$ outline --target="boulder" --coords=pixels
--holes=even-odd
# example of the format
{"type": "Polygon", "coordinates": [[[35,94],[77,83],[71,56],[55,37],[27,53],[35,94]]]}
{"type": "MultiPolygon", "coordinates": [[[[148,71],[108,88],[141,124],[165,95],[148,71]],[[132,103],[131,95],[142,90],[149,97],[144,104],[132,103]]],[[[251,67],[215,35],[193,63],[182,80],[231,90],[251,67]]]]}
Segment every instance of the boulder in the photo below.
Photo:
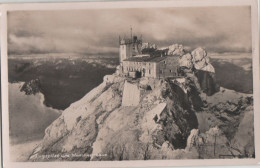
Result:
{"type": "Polygon", "coordinates": [[[184,53],[184,49],[183,45],[175,44],[172,45],[168,47],[169,51],[168,49],[168,55],[178,55],[182,56],[184,53]]]}
{"type": "Polygon", "coordinates": [[[186,54],[181,57],[180,56],[179,62],[179,66],[184,67],[186,67],[190,69],[193,67],[192,58],[191,54],[189,53],[186,54]]]}
{"type": "Polygon", "coordinates": [[[200,61],[207,56],[207,54],[205,50],[199,47],[199,48],[194,49],[191,54],[192,54],[193,59],[193,63],[194,62],[200,61]]]}
{"type": "Polygon", "coordinates": [[[199,133],[199,129],[192,129],[189,136],[187,140],[187,143],[186,150],[191,150],[191,149],[195,144],[196,146],[196,144],[198,140],[199,133]]]}
{"type": "Polygon", "coordinates": [[[215,69],[214,68],[210,63],[209,59],[207,55],[207,53],[204,49],[200,48],[197,48],[193,50],[191,54],[192,56],[192,61],[195,69],[199,70],[206,71],[210,72],[215,73],[215,69]]]}

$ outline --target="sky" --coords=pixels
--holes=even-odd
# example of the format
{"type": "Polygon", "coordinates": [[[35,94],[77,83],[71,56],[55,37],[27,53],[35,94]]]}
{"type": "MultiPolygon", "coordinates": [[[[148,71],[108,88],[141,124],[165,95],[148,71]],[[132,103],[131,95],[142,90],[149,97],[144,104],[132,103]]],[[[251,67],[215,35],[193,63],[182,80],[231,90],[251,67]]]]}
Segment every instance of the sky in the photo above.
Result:
{"type": "Polygon", "coordinates": [[[208,52],[215,52],[219,53],[228,52],[251,52],[251,12],[249,6],[242,6],[238,7],[204,7],[166,8],[112,9],[63,10],[49,11],[14,11],[8,12],[8,53],[12,55],[37,54],[64,53],[97,54],[109,54],[118,53],[118,40],[119,36],[130,36],[130,29],[132,26],[133,34],[138,36],[142,35],[143,41],[157,44],[158,47],[163,47],[178,43],[192,49],[199,47],[205,48],[208,52]]]}

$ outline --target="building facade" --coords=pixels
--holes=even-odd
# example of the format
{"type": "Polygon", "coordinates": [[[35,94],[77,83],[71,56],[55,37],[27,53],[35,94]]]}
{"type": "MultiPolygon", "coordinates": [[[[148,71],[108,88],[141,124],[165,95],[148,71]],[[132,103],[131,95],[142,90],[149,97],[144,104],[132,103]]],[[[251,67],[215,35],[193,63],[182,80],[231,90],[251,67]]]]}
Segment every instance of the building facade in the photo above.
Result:
{"type": "Polygon", "coordinates": [[[131,38],[119,38],[119,55],[120,65],[117,70],[119,75],[120,74],[124,76],[128,76],[134,78],[147,77],[154,78],[158,78],[177,77],[181,75],[178,73],[179,65],[179,57],[171,55],[172,56],[167,56],[167,50],[157,50],[156,45],[151,45],[148,43],[142,43],[142,39],[136,36],[132,36],[132,28],[131,30],[131,38]]]}
{"type": "Polygon", "coordinates": [[[124,60],[137,55],[141,54],[142,40],[137,37],[138,36],[134,36],[132,37],[131,35],[131,38],[120,38],[119,36],[119,53],[120,63],[124,60]]]}
{"type": "Polygon", "coordinates": [[[122,74],[126,76],[135,77],[133,78],[141,77],[162,78],[173,77],[177,77],[181,75],[178,72],[178,63],[179,57],[177,56],[173,56],[153,57],[146,56],[144,57],[133,57],[126,59],[122,61],[122,74]]]}
{"type": "Polygon", "coordinates": [[[162,57],[166,59],[164,59],[159,62],[158,65],[159,72],[157,72],[159,78],[176,77],[180,76],[182,75],[178,72],[179,66],[179,56],[164,56],[166,57],[162,57]]]}

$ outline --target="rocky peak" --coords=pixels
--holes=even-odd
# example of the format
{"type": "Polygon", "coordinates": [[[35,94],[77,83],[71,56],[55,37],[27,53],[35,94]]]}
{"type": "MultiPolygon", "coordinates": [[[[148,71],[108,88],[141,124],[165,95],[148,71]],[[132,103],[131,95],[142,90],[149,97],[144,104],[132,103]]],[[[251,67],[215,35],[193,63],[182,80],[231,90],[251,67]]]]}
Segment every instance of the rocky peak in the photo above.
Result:
{"type": "Polygon", "coordinates": [[[168,48],[168,53],[166,54],[171,55],[180,55],[180,56],[184,54],[185,53],[183,45],[179,44],[172,44],[174,45],[170,45],[168,48]]]}
{"type": "Polygon", "coordinates": [[[180,68],[180,72],[185,76],[193,80],[196,85],[198,90],[203,92],[207,94],[208,95],[212,95],[217,92],[219,91],[219,86],[216,82],[215,71],[214,67],[211,64],[207,55],[207,52],[203,49],[199,47],[199,48],[194,49],[191,53],[188,53],[180,57],[179,62],[180,68]]]}
{"type": "MultiPolygon", "coordinates": [[[[184,77],[163,79],[145,78],[133,79],[120,76],[116,74],[105,76],[102,83],[64,111],[62,115],[49,126],[45,131],[45,135],[43,141],[34,151],[30,157],[31,161],[43,161],[47,160],[43,156],[54,154],[65,154],[71,156],[66,158],[48,158],[48,160],[126,160],[169,159],[185,158],[189,159],[206,158],[218,158],[223,155],[229,155],[254,156],[254,151],[251,145],[254,139],[252,134],[242,128],[252,129],[251,122],[246,122],[251,120],[252,106],[252,95],[242,94],[219,87],[215,82],[214,69],[210,63],[206,51],[201,48],[197,48],[190,53],[183,54],[180,58],[180,67],[184,77]],[[245,139],[241,141],[242,135],[248,135],[245,139]],[[233,102],[223,98],[223,97],[233,99],[233,102]],[[77,154],[82,157],[74,155],[77,154]]],[[[37,81],[25,85],[34,87],[37,81]]]]}
{"type": "Polygon", "coordinates": [[[25,92],[26,95],[30,95],[34,94],[34,95],[39,92],[41,91],[40,82],[41,81],[37,78],[38,79],[31,80],[27,82],[24,83],[20,90],[21,92],[25,92]]]}
{"type": "MultiPolygon", "coordinates": [[[[155,79],[143,78],[135,80],[130,80],[126,78],[115,75],[108,75],[104,77],[104,81],[80,100],[74,103],[64,111],[62,115],[49,126],[45,131],[45,136],[42,142],[34,151],[30,157],[31,161],[60,160],[143,160],[151,159],[204,158],[215,158],[222,154],[223,149],[228,154],[232,154],[232,148],[226,145],[217,147],[215,154],[209,145],[215,145],[214,137],[218,136],[217,142],[228,142],[235,146],[241,144],[245,146],[251,143],[251,139],[241,142],[234,138],[239,137],[245,134],[244,132],[237,132],[242,117],[237,117],[232,121],[228,116],[230,112],[237,116],[244,114],[243,109],[250,109],[251,103],[247,100],[249,96],[245,94],[242,95],[234,93],[232,96],[242,100],[233,102],[236,104],[224,102],[220,102],[213,104],[214,100],[231,93],[230,91],[221,92],[208,98],[199,92],[194,81],[188,77],[181,79],[155,79]],[[139,91],[139,102],[122,105],[124,94],[125,85],[139,91]],[[52,154],[63,155],[69,155],[70,157],[64,158],[60,157],[56,158],[43,158],[52,154]],[[211,125],[205,125],[205,116],[210,117],[212,121],[211,125]],[[242,104],[238,108],[232,109],[233,105],[237,105],[242,104]],[[232,128],[232,131],[227,129],[228,127],[232,128]],[[214,111],[212,114],[207,111],[214,111]],[[233,128],[229,126],[237,125],[233,128]],[[210,155],[204,152],[210,152],[210,155]],[[217,109],[220,104],[221,108],[217,109]]],[[[246,152],[252,154],[251,148],[246,152]]],[[[241,148],[241,152],[245,148],[241,148]]]]}

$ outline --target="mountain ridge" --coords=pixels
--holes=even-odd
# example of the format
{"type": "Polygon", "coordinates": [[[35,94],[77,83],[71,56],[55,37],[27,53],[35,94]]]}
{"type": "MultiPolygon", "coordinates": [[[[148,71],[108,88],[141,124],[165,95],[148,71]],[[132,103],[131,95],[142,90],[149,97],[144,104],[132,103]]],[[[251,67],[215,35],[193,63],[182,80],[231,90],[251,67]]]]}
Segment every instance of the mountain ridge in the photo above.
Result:
{"type": "MultiPolygon", "coordinates": [[[[242,147],[253,145],[253,134],[242,129],[237,130],[246,115],[250,120],[252,116],[252,95],[248,94],[243,94],[223,88],[218,93],[208,96],[204,93],[188,94],[195,86],[194,81],[185,79],[189,90],[186,94],[182,83],[161,79],[152,79],[144,78],[137,80],[131,80],[114,74],[105,76],[103,82],[80,100],[70,105],[57,120],[54,121],[45,131],[45,136],[42,142],[34,151],[28,160],[35,161],[68,160],[136,160],[159,159],[182,159],[187,158],[191,159],[202,158],[218,158],[225,153],[233,157],[254,157],[254,148],[250,147],[244,148],[242,147]],[[136,85],[140,90],[140,103],[136,106],[122,106],[123,89],[127,79],[132,85],[136,85]],[[234,101],[228,102],[217,97],[224,97],[231,93],[234,101]],[[59,155],[66,154],[70,157],[47,158],[43,156],[50,156],[53,154],[59,155]],[[219,141],[225,144],[218,144],[213,153],[214,139],[216,135],[219,141]],[[205,128],[201,128],[205,123],[203,117],[212,121],[205,128]],[[231,148],[240,143],[244,144],[238,151],[231,148]],[[249,134],[248,139],[241,142],[241,135],[249,134]],[[228,130],[230,123],[236,123],[232,131],[228,130]],[[218,103],[214,104],[215,98],[218,98],[218,103]],[[201,102],[194,102],[199,99],[201,99],[201,102]],[[223,114],[218,117],[218,113],[223,114]],[[237,116],[233,119],[231,116],[237,116]],[[195,100],[192,96],[196,96],[195,100]],[[233,106],[239,105],[237,108],[233,106]],[[79,154],[77,158],[75,154],[79,154]],[[240,137],[236,139],[233,137],[240,137]]],[[[251,129],[252,120],[246,124],[251,129]]]]}
{"type": "Polygon", "coordinates": [[[179,67],[178,72],[181,75],[177,77],[159,78],[154,78],[144,77],[138,78],[124,77],[120,72],[118,67],[116,73],[104,76],[102,83],[91,91],[78,101],[72,104],[63,112],[61,116],[50,125],[45,131],[45,135],[42,142],[33,152],[29,159],[31,161],[78,160],[85,161],[108,160],[138,160],[185,159],[241,158],[255,157],[254,145],[253,122],[253,98],[252,94],[244,94],[221,87],[216,83],[215,70],[210,61],[206,51],[201,48],[197,48],[190,53],[182,53],[183,47],[178,45],[173,45],[170,52],[179,55],[179,67]],[[65,155],[69,157],[60,157],[65,155]]]}

